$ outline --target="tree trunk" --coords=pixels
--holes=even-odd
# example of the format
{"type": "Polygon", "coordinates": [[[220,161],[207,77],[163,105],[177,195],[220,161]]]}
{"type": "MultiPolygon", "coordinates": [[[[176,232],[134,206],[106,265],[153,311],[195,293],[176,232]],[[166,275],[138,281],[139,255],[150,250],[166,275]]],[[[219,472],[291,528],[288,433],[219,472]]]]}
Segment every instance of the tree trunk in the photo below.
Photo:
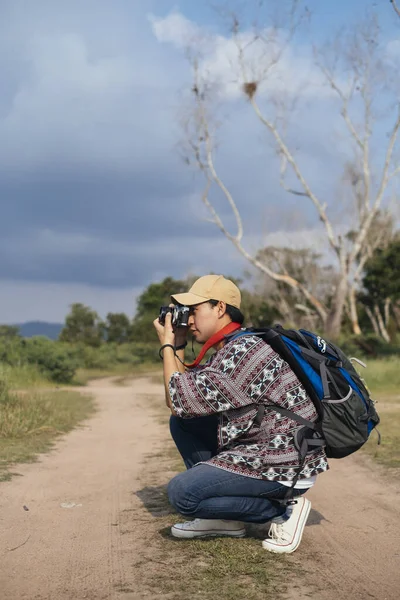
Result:
{"type": "Polygon", "coordinates": [[[361,329],[359,325],[358,314],[356,300],[356,291],[354,287],[351,287],[349,295],[350,315],[353,333],[356,335],[361,335],[362,333],[361,329]]]}
{"type": "Polygon", "coordinates": [[[400,303],[395,303],[392,307],[392,312],[396,325],[397,328],[400,329],[400,303]]]}
{"type": "Polygon", "coordinates": [[[293,315],[288,303],[282,294],[281,294],[279,298],[279,302],[278,309],[280,313],[283,317],[285,321],[286,322],[292,326],[293,324],[293,315]]]}
{"type": "Polygon", "coordinates": [[[335,340],[338,338],[341,332],[342,318],[348,290],[348,285],[347,276],[342,276],[336,288],[332,303],[332,307],[328,315],[325,325],[325,333],[328,339],[335,340]]]}
{"type": "Polygon", "coordinates": [[[379,337],[381,335],[377,321],[373,313],[369,307],[367,306],[365,306],[365,310],[370,320],[375,334],[379,337]]]}
{"type": "Polygon", "coordinates": [[[385,299],[384,310],[384,319],[386,329],[389,325],[390,313],[391,297],[390,299],[389,297],[385,299]]]}
{"type": "Polygon", "coordinates": [[[384,321],[382,317],[382,315],[378,305],[375,305],[374,308],[375,315],[377,320],[380,332],[383,339],[388,343],[390,343],[390,337],[385,326],[384,321]]]}

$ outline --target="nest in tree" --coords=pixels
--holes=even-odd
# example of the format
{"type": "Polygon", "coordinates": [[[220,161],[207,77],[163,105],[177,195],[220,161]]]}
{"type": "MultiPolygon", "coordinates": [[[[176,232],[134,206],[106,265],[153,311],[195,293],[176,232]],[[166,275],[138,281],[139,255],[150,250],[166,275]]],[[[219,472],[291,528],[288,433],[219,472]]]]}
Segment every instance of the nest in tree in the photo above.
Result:
{"type": "Polygon", "coordinates": [[[257,90],[258,85],[257,82],[252,81],[254,82],[247,82],[243,84],[243,89],[244,93],[248,96],[249,99],[252,99],[255,94],[257,90]]]}

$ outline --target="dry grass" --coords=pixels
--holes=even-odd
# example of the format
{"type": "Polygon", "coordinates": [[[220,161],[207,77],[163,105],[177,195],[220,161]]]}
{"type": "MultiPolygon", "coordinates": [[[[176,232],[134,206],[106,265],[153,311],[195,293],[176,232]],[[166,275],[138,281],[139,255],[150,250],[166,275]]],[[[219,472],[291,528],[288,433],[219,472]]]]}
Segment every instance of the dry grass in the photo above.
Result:
{"type": "Polygon", "coordinates": [[[367,369],[360,371],[366,382],[376,403],[376,408],[381,420],[378,429],[381,435],[381,444],[377,445],[378,437],[373,431],[368,442],[362,450],[370,456],[380,464],[390,469],[400,469],[400,359],[396,357],[390,357],[385,359],[367,361],[367,369]]]}
{"type": "Polygon", "coordinates": [[[386,395],[379,395],[379,400],[376,405],[377,410],[381,420],[378,429],[381,435],[381,442],[378,446],[378,435],[373,431],[368,442],[362,449],[370,456],[380,464],[390,469],[400,469],[400,396],[386,395]]]}
{"type": "MultiPolygon", "coordinates": [[[[143,570],[142,578],[148,594],[154,598],[162,591],[163,595],[173,600],[185,600],[189,597],[194,600],[278,600],[287,588],[287,582],[298,577],[301,569],[298,562],[291,556],[282,556],[274,555],[263,550],[261,542],[266,536],[268,526],[248,526],[248,536],[242,539],[224,538],[182,540],[174,539],[170,533],[170,526],[183,518],[174,513],[168,501],[165,486],[160,486],[159,482],[166,472],[177,472],[185,467],[171,439],[167,440],[165,450],[149,455],[143,468],[143,480],[144,488],[141,493],[141,500],[153,518],[149,520],[149,525],[154,531],[153,541],[157,539],[154,560],[157,564],[157,573],[151,572],[151,577],[146,576],[146,562],[136,566],[143,570]]],[[[148,395],[145,402],[151,406],[154,417],[168,429],[168,415],[160,406],[153,396],[148,395]]]]}
{"type": "Polygon", "coordinates": [[[94,412],[94,405],[91,397],[76,392],[55,390],[46,392],[37,392],[33,391],[24,393],[10,391],[0,383],[0,481],[10,478],[12,474],[10,470],[16,463],[29,462],[36,460],[38,454],[51,448],[58,436],[67,432],[94,412]]]}

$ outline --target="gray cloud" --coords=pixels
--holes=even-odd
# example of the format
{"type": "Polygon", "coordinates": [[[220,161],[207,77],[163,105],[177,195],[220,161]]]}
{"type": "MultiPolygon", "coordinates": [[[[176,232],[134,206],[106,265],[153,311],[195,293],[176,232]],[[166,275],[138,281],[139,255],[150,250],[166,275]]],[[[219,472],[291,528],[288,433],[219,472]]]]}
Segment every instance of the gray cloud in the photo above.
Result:
{"type": "MultiPolygon", "coordinates": [[[[0,4],[0,76],[3,84],[0,96],[0,277],[10,290],[13,281],[36,289],[34,282],[72,286],[73,290],[87,290],[84,285],[113,290],[126,300],[125,290],[145,285],[162,276],[217,271],[240,275],[245,263],[214,226],[207,222],[200,200],[200,182],[178,157],[180,100],[178,92],[189,79],[184,58],[175,48],[159,44],[154,37],[146,13],[171,10],[170,1],[126,2],[122,0],[57,3],[47,0],[28,3],[17,0],[6,0],[0,4]]],[[[297,199],[284,198],[285,213],[282,217],[282,192],[279,187],[278,163],[253,115],[234,104],[220,131],[224,141],[215,160],[234,193],[244,216],[247,246],[255,251],[264,234],[279,228],[310,228],[316,223],[312,210],[299,208],[297,199]]],[[[304,169],[313,174],[315,184],[323,190],[336,175],[332,162],[334,149],[325,136],[326,126],[317,129],[305,120],[299,123],[297,134],[302,143],[304,169]],[[329,168],[320,168],[322,158],[329,168]]],[[[217,192],[215,203],[228,226],[235,227],[225,199],[217,192]]],[[[0,306],[0,322],[8,309],[9,293],[0,306]]],[[[323,124],[323,108],[312,117],[323,124]]]]}

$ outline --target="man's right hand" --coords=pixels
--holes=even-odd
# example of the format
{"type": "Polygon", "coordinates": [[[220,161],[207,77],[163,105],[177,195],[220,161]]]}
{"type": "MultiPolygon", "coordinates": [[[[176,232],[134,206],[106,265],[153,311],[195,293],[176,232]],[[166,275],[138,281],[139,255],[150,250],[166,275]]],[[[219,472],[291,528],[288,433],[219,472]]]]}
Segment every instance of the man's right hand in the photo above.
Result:
{"type": "Polygon", "coordinates": [[[188,327],[180,327],[175,329],[175,343],[176,347],[178,347],[184,344],[187,340],[188,327]]]}

